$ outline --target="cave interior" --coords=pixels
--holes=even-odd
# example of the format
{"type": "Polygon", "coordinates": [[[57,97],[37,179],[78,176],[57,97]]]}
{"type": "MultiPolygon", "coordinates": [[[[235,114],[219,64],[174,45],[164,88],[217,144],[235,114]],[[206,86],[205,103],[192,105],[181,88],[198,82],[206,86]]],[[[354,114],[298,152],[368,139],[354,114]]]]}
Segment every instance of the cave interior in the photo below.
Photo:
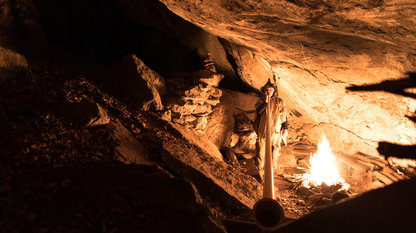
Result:
{"type": "Polygon", "coordinates": [[[210,1],[134,0],[0,0],[0,143],[2,150],[0,169],[0,227],[3,232],[340,232],[416,232],[416,199],[416,14],[416,4],[409,0],[324,1],[280,0],[216,0],[210,1]],[[284,104],[288,127],[287,139],[272,144],[280,151],[272,173],[274,198],[282,210],[282,218],[274,228],[262,229],[253,213],[253,206],[263,197],[264,181],[259,173],[257,157],[256,109],[264,100],[262,86],[271,81],[284,104]],[[330,176],[319,180],[315,172],[330,176]],[[326,162],[318,161],[318,154],[327,158],[326,162]]]}

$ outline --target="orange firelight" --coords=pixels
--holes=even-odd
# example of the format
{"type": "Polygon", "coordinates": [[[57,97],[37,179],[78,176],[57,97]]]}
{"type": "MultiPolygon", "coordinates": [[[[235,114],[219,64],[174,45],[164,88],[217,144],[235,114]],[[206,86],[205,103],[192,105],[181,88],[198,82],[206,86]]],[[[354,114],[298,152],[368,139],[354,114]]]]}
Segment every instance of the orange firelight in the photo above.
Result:
{"type": "Polygon", "coordinates": [[[349,185],[345,181],[340,175],[336,162],[336,158],[330,149],[329,142],[323,133],[322,141],[318,145],[318,149],[316,153],[312,154],[310,158],[310,172],[303,175],[302,179],[303,183],[306,187],[310,187],[312,185],[321,185],[324,183],[329,186],[338,184],[342,184],[342,189],[348,189],[349,185]]]}

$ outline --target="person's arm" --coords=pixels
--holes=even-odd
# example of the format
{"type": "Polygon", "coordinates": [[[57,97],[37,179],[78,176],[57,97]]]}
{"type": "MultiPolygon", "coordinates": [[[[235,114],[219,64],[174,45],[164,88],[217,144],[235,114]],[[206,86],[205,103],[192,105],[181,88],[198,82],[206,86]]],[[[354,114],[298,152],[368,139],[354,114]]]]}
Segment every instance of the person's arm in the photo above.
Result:
{"type": "Polygon", "coordinates": [[[287,117],[285,117],[285,120],[282,124],[282,131],[286,131],[285,130],[287,131],[288,129],[289,123],[288,125],[287,117]]]}
{"type": "Polygon", "coordinates": [[[281,102],[282,104],[282,111],[281,109],[283,116],[283,122],[281,128],[281,138],[285,145],[287,145],[288,128],[289,124],[288,123],[286,111],[283,102],[281,102]]]}
{"type": "Polygon", "coordinates": [[[258,116],[262,114],[264,112],[265,112],[267,105],[266,101],[265,103],[264,101],[262,104],[257,107],[256,111],[258,116]]]}

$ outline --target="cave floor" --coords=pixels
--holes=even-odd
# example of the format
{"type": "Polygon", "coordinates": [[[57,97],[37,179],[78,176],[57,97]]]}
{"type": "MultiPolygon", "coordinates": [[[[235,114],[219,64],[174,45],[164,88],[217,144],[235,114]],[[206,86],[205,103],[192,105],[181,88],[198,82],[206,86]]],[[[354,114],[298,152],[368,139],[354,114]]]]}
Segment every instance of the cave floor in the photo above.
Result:
{"type": "Polygon", "coordinates": [[[289,219],[298,219],[308,214],[313,210],[312,206],[308,206],[302,198],[302,194],[297,192],[297,187],[300,182],[294,182],[290,177],[300,176],[305,173],[305,170],[299,169],[303,167],[298,166],[298,162],[309,158],[309,155],[316,151],[317,145],[300,143],[299,142],[295,144],[290,144],[286,146],[282,146],[281,153],[278,163],[279,164],[276,170],[274,179],[275,183],[275,193],[280,200],[285,212],[285,217],[289,219]]]}
{"type": "Polygon", "coordinates": [[[275,183],[275,191],[277,198],[279,198],[284,209],[286,220],[294,219],[298,219],[315,211],[332,205],[336,202],[338,197],[345,198],[352,196],[352,192],[348,191],[340,191],[340,186],[320,186],[308,188],[302,186],[301,179],[302,175],[309,171],[309,156],[317,151],[317,145],[307,142],[298,142],[286,146],[282,146],[281,152],[281,156],[279,157],[278,166],[275,170],[275,175],[274,179],[275,183]]]}
{"type": "MultiPolygon", "coordinates": [[[[57,64],[41,61],[31,64],[31,74],[19,77],[11,81],[10,85],[3,87],[0,95],[1,111],[0,145],[2,149],[2,155],[0,159],[0,202],[2,221],[0,225],[8,224],[8,229],[18,229],[23,224],[25,229],[34,229],[42,226],[53,225],[53,222],[38,222],[36,216],[41,213],[45,216],[54,217],[48,205],[37,206],[40,200],[47,204],[56,188],[44,184],[34,187],[31,179],[24,180],[20,179],[16,182],[16,178],[34,171],[52,170],[49,176],[54,177],[53,169],[66,166],[75,167],[82,167],[90,163],[114,164],[116,160],[108,131],[103,128],[87,130],[61,120],[54,112],[55,107],[65,101],[82,98],[99,100],[100,104],[110,109],[112,114],[118,118],[133,132],[139,131],[137,126],[141,122],[152,121],[144,116],[131,111],[112,97],[103,94],[98,88],[86,81],[84,77],[88,77],[97,72],[90,69],[100,69],[90,66],[82,70],[57,64]]],[[[288,221],[301,218],[320,208],[332,205],[334,192],[324,193],[317,191],[311,196],[311,190],[299,189],[298,177],[305,172],[310,154],[316,151],[316,145],[303,142],[298,142],[283,147],[275,177],[275,182],[278,196],[283,206],[288,221]]],[[[153,136],[148,136],[147,144],[160,139],[153,136]]],[[[148,132],[142,129],[141,134],[155,135],[153,131],[148,132]]],[[[73,63],[81,67],[86,67],[80,60],[73,63]]],[[[89,229],[88,223],[78,229],[89,229]]],[[[97,214],[94,218],[98,223],[101,220],[97,214]]],[[[73,221],[78,224],[76,219],[69,220],[65,219],[66,223],[73,221]]],[[[166,136],[162,137],[166,140],[170,139],[166,136]]],[[[94,170],[90,170],[90,174],[94,174],[94,170]]],[[[245,218],[240,220],[253,220],[245,218]]]]}

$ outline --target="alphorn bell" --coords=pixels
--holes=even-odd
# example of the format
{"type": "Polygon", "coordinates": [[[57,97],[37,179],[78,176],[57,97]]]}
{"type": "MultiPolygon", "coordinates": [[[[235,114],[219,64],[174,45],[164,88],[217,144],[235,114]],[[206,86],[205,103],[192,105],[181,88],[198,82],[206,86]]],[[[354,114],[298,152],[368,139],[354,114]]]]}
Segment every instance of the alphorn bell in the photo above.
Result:
{"type": "Polygon", "coordinates": [[[266,111],[266,128],[265,137],[266,141],[265,146],[264,173],[263,192],[263,198],[258,201],[253,207],[256,223],[262,230],[269,231],[276,229],[278,225],[284,217],[283,209],[280,205],[275,199],[274,192],[273,165],[272,158],[271,131],[270,98],[268,94],[266,97],[267,104],[266,111]]]}

